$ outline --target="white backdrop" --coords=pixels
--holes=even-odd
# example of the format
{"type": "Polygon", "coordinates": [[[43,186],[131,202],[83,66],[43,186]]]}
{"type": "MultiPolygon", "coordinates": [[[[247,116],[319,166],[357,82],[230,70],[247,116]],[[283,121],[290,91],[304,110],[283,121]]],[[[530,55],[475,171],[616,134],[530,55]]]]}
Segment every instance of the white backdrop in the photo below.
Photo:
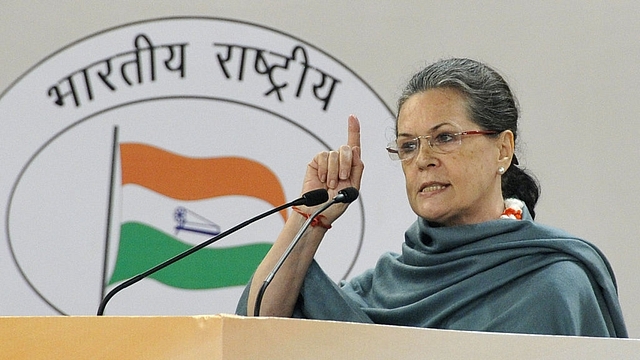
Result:
{"type": "MultiPolygon", "coordinates": [[[[636,118],[640,112],[640,3],[633,1],[602,2],[592,1],[524,1],[485,5],[469,1],[403,1],[353,2],[327,1],[310,3],[294,1],[139,1],[135,2],[71,1],[42,2],[9,0],[3,2],[0,17],[0,92],[4,90],[45,57],[79,39],[108,28],[135,21],[171,16],[212,16],[247,21],[282,31],[316,46],[345,64],[363,79],[393,108],[398,93],[407,77],[424,64],[443,57],[464,56],[485,61],[500,71],[511,84],[520,102],[522,112],[519,159],[539,177],[543,192],[537,211],[539,222],[563,228],[596,244],[608,257],[617,275],[622,306],[631,336],[640,337],[640,284],[635,273],[639,247],[640,224],[636,220],[636,204],[640,202],[640,149],[636,143],[640,133],[636,118]]],[[[0,299],[0,315],[38,315],[51,313],[18,278],[18,274],[8,256],[6,240],[0,248],[0,280],[4,295],[0,299]]],[[[372,239],[371,255],[359,260],[358,269],[370,267],[379,252],[399,249],[402,232],[409,220],[391,219],[388,224],[368,224],[367,239],[375,237],[377,226],[396,227],[397,239],[372,239]]],[[[406,199],[391,200],[406,214],[406,199]]],[[[365,182],[380,181],[365,174],[365,182]]],[[[12,154],[2,152],[2,162],[12,154]]],[[[368,133],[365,127],[363,136],[378,136],[368,133]]]]}

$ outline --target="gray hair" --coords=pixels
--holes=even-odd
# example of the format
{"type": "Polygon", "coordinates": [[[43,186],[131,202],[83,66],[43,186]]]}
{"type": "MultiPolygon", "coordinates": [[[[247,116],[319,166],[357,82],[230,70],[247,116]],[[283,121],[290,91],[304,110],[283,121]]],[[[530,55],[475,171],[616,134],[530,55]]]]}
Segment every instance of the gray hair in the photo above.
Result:
{"type": "Polygon", "coordinates": [[[426,67],[411,78],[398,101],[398,113],[408,98],[415,94],[437,88],[452,88],[458,90],[464,95],[471,120],[486,130],[494,130],[499,132],[510,129],[516,137],[519,112],[515,98],[505,80],[495,71],[482,63],[468,59],[453,58],[441,60],[426,67]]]}

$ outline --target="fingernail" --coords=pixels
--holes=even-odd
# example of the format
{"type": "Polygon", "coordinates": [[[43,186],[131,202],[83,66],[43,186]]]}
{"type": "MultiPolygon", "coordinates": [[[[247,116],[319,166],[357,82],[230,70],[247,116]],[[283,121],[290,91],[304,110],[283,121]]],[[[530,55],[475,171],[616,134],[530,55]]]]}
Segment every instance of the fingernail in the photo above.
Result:
{"type": "Polygon", "coordinates": [[[328,187],[332,189],[336,187],[336,182],[335,180],[331,180],[329,183],[329,186],[328,187]]]}

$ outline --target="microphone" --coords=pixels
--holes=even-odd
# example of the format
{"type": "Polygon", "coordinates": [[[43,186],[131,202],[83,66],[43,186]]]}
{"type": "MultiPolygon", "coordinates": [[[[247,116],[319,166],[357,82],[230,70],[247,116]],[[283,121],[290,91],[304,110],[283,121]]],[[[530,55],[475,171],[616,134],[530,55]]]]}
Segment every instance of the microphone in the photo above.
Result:
{"type": "Polygon", "coordinates": [[[353,187],[349,187],[339,191],[338,195],[336,196],[330,201],[325,204],[311,215],[305,222],[284,252],[272,270],[267,276],[264,281],[256,296],[256,302],[254,308],[254,316],[259,316],[261,304],[264,293],[276,274],[310,225],[313,220],[321,213],[334,204],[339,203],[350,203],[356,200],[359,194],[358,190],[353,187]]]}
{"type": "Polygon", "coordinates": [[[329,198],[327,190],[323,189],[316,189],[303,194],[300,198],[279,206],[247,220],[242,223],[211,238],[153,267],[148,270],[133,277],[117,286],[108,293],[101,302],[97,314],[99,316],[103,315],[107,302],[118,292],[138,282],[152,274],[174,263],[219,240],[245,227],[250,224],[267,216],[292,206],[299,206],[303,205],[310,206],[315,206],[326,202],[329,198]]]}
{"type": "Polygon", "coordinates": [[[334,203],[350,203],[354,201],[358,198],[359,194],[358,190],[356,188],[352,187],[348,187],[343,189],[339,191],[338,195],[332,199],[333,204],[334,203]]]}
{"type": "MultiPolygon", "coordinates": [[[[283,205],[287,207],[294,206],[314,206],[322,204],[328,200],[328,194],[327,190],[323,189],[315,189],[303,194],[301,197],[287,204],[283,205]]],[[[279,211],[283,209],[276,208],[273,212],[279,211]]]]}

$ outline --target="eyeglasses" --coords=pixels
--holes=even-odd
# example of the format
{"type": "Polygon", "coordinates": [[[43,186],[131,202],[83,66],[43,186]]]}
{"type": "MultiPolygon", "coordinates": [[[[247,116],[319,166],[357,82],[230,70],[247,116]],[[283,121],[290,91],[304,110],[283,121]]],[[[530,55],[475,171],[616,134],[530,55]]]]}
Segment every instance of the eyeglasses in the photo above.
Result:
{"type": "Polygon", "coordinates": [[[403,137],[389,143],[386,149],[391,159],[405,161],[412,159],[420,150],[420,139],[425,139],[429,145],[430,149],[436,153],[443,154],[449,153],[454,151],[461,146],[463,136],[474,135],[486,135],[497,134],[498,131],[481,130],[461,131],[446,129],[438,129],[431,134],[418,136],[413,138],[403,137]]]}

